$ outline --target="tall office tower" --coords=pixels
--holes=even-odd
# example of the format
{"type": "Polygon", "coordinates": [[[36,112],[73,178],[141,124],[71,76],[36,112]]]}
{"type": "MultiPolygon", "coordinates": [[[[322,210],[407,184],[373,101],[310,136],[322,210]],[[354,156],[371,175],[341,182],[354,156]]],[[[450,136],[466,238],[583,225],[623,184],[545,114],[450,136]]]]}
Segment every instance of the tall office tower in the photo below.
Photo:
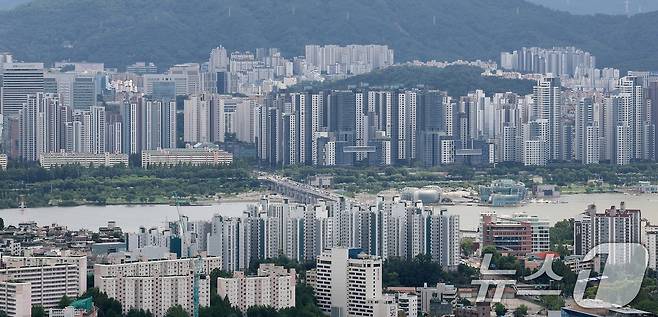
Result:
{"type": "Polygon", "coordinates": [[[190,95],[197,94],[201,93],[201,80],[200,65],[197,63],[188,63],[184,64],[180,64],[172,66],[169,70],[167,74],[174,75],[181,75],[185,77],[187,84],[186,94],[190,95]]]}
{"type": "MultiPolygon", "coordinates": [[[[623,201],[617,209],[614,205],[602,213],[597,212],[596,206],[590,205],[584,213],[575,218],[574,229],[574,255],[585,255],[593,248],[604,243],[641,243],[641,210],[627,209],[623,201]]],[[[631,258],[632,254],[625,252],[611,255],[613,261],[625,261],[631,258]]]]}
{"type": "Polygon", "coordinates": [[[74,91],[75,73],[69,72],[63,73],[46,72],[44,75],[44,91],[47,93],[59,94],[60,103],[66,107],[73,108],[74,91]]]}
{"type": "Polygon", "coordinates": [[[575,132],[574,153],[575,159],[579,161],[583,164],[598,164],[600,160],[601,141],[600,132],[600,128],[601,106],[599,102],[595,101],[593,97],[584,97],[576,104],[575,113],[575,123],[574,128],[575,132]]]}
{"type": "Polygon", "coordinates": [[[96,81],[96,75],[79,74],[75,74],[72,90],[72,105],[74,109],[80,109],[87,110],[97,105],[97,97],[100,93],[98,88],[99,86],[96,81]]]}
{"type": "Polygon", "coordinates": [[[133,64],[126,66],[126,71],[127,73],[131,73],[139,75],[150,74],[157,74],[158,70],[157,66],[154,63],[150,62],[149,63],[143,62],[137,62],[133,64]]]}
{"type": "Polygon", "coordinates": [[[209,95],[193,95],[184,101],[184,142],[195,143],[199,142],[203,143],[211,141],[211,105],[213,98],[209,95]]]}
{"type": "Polygon", "coordinates": [[[429,231],[428,234],[430,242],[427,246],[427,254],[431,255],[433,261],[440,264],[442,267],[451,268],[456,268],[459,264],[461,251],[460,242],[460,219],[459,215],[449,215],[443,210],[438,211],[432,211],[427,218],[429,231]]]}
{"type": "Polygon", "coordinates": [[[650,103],[647,99],[646,90],[642,85],[642,79],[635,76],[627,76],[620,79],[618,85],[619,93],[613,97],[617,103],[615,112],[616,116],[617,138],[617,148],[623,147],[629,153],[618,153],[617,164],[625,164],[634,159],[641,160],[653,159],[655,155],[653,147],[654,141],[654,127],[651,123],[649,109],[650,103]]]}
{"type": "Polygon", "coordinates": [[[649,225],[645,227],[644,244],[648,250],[649,256],[649,268],[654,270],[658,269],[658,227],[649,225]]]}
{"type": "Polygon", "coordinates": [[[385,301],[382,291],[382,259],[378,257],[367,255],[359,249],[350,249],[334,248],[324,251],[317,259],[317,280],[315,284],[315,292],[319,307],[324,313],[340,316],[397,316],[397,308],[385,301]]]}
{"type": "Polygon", "coordinates": [[[65,107],[60,106],[59,101],[55,95],[39,93],[37,94],[28,96],[26,104],[19,112],[19,142],[20,156],[24,159],[34,161],[38,160],[41,154],[51,152],[56,152],[65,148],[62,136],[65,130],[65,117],[66,112],[65,107]]]}
{"type": "Polygon", "coordinates": [[[123,103],[121,107],[121,116],[122,120],[121,125],[122,149],[122,153],[127,154],[139,154],[142,150],[142,120],[143,122],[142,116],[144,115],[143,106],[144,98],[132,98],[132,99],[123,103]]]}
{"type": "Polygon", "coordinates": [[[141,134],[143,138],[142,142],[144,150],[154,150],[160,148],[176,148],[176,105],[175,101],[160,101],[146,100],[142,102],[144,105],[144,112],[142,118],[144,122],[141,125],[143,130],[141,134]]]}
{"type": "Polygon", "coordinates": [[[356,157],[354,147],[356,140],[356,128],[357,115],[361,117],[359,120],[363,120],[363,113],[364,109],[358,107],[363,105],[362,95],[360,95],[359,104],[357,104],[357,93],[350,91],[332,91],[328,98],[326,117],[328,130],[335,133],[336,141],[336,165],[351,165],[354,161],[356,157]]]}
{"type": "Polygon", "coordinates": [[[42,63],[3,63],[2,84],[0,88],[0,113],[6,116],[17,116],[19,112],[28,101],[28,95],[34,95],[44,92],[44,67],[42,63]]]}
{"type": "Polygon", "coordinates": [[[561,97],[561,87],[559,78],[552,75],[548,75],[539,80],[534,88],[533,99],[534,103],[530,116],[531,120],[536,120],[540,119],[547,120],[548,124],[548,128],[543,133],[540,138],[546,141],[547,158],[551,160],[563,160],[563,153],[561,153],[561,146],[562,142],[561,137],[562,130],[561,123],[561,106],[562,102],[561,97]]]}
{"type": "Polygon", "coordinates": [[[188,77],[183,74],[147,74],[143,76],[143,93],[159,99],[167,98],[172,99],[176,96],[181,96],[188,95],[188,91],[189,87],[188,82],[188,77]]]}
{"type": "Polygon", "coordinates": [[[210,55],[208,67],[209,72],[214,73],[221,71],[228,71],[229,61],[227,51],[222,45],[211,50],[210,55]]]}

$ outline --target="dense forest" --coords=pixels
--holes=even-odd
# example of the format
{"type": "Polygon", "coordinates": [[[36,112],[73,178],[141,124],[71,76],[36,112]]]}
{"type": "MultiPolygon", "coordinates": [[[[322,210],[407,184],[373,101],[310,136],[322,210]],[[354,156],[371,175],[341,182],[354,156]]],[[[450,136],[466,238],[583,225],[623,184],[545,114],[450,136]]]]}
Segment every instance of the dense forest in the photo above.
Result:
{"type": "MultiPolygon", "coordinates": [[[[499,92],[513,92],[523,95],[532,93],[534,82],[526,80],[514,80],[480,76],[483,71],[480,67],[458,65],[440,68],[413,66],[398,66],[376,71],[369,73],[313,86],[316,89],[345,89],[351,87],[379,87],[388,88],[397,87],[412,88],[421,86],[432,89],[437,89],[445,91],[452,97],[457,98],[479,89],[490,95],[499,92]]],[[[302,83],[296,88],[305,88],[306,84],[302,83]]]]}
{"type": "Polygon", "coordinates": [[[172,203],[175,196],[187,198],[191,201],[207,198],[211,199],[218,194],[231,194],[260,189],[260,183],[252,176],[250,169],[236,165],[226,167],[198,166],[200,167],[185,166],[149,169],[117,167],[80,168],[76,166],[67,166],[48,170],[34,166],[8,169],[0,172],[0,208],[16,208],[22,200],[29,207],[37,207],[53,205],[66,206],[85,204],[96,204],[100,205],[122,203],[172,203]]]}
{"type": "Polygon", "coordinates": [[[624,69],[658,69],[658,42],[656,40],[658,12],[639,14],[629,18],[622,16],[576,16],[519,0],[411,0],[407,1],[387,0],[354,1],[350,0],[292,0],[283,2],[272,0],[113,0],[37,0],[12,10],[0,12],[0,51],[12,51],[18,60],[37,61],[82,60],[105,63],[109,66],[122,67],[136,61],[152,61],[164,66],[181,62],[206,60],[211,48],[222,44],[230,50],[252,50],[258,47],[279,47],[285,55],[302,55],[304,44],[337,44],[370,43],[387,44],[395,49],[398,61],[417,59],[498,58],[500,51],[517,49],[523,46],[575,45],[595,54],[600,65],[615,66],[624,69]]]}

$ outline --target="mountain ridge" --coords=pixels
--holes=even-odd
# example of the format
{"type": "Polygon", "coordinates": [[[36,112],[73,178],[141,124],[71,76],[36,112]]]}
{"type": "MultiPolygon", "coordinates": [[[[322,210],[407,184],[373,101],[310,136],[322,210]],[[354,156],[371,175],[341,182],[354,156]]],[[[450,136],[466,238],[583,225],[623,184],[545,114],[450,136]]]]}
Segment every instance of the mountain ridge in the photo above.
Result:
{"type": "Polygon", "coordinates": [[[279,47],[285,55],[303,55],[304,44],[386,44],[396,50],[396,60],[476,58],[498,59],[500,51],[517,49],[523,46],[576,46],[590,51],[598,57],[599,65],[633,69],[647,68],[658,69],[658,44],[655,40],[658,36],[658,12],[639,14],[632,17],[598,15],[592,16],[575,16],[518,0],[406,0],[402,2],[393,0],[290,0],[285,2],[266,0],[37,0],[11,10],[0,12],[0,51],[11,51],[19,60],[52,62],[65,59],[104,62],[110,66],[121,67],[136,61],[153,61],[163,66],[181,62],[206,60],[211,48],[222,45],[231,50],[252,50],[257,47],[279,47]]]}

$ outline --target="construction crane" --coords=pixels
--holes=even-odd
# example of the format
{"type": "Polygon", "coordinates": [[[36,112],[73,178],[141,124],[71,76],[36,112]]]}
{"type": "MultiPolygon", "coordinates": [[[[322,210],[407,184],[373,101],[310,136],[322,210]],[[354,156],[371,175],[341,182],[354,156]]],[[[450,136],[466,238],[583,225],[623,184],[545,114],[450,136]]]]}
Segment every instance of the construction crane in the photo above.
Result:
{"type": "MultiPolygon", "coordinates": [[[[200,301],[199,297],[200,281],[200,277],[202,273],[203,267],[203,261],[201,257],[197,251],[193,261],[193,268],[194,272],[193,283],[193,317],[199,317],[199,311],[200,301]]],[[[178,216],[179,235],[181,240],[181,255],[183,251],[182,248],[186,246],[187,234],[188,234],[187,223],[183,220],[183,216],[180,211],[180,200],[178,196],[174,193],[175,204],[178,216]]],[[[189,252],[189,248],[186,252],[191,259],[192,256],[189,252]]]]}

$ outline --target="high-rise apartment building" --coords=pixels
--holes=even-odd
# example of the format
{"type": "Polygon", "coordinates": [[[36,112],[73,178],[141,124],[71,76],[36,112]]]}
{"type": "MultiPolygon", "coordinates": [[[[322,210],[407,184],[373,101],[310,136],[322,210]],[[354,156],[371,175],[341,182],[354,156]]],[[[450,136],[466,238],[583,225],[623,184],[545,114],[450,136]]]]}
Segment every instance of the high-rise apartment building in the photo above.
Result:
{"type": "Polygon", "coordinates": [[[8,276],[0,276],[0,310],[6,313],[8,317],[31,317],[31,310],[32,306],[31,295],[31,284],[28,282],[20,282],[11,280],[8,276]]]}
{"type": "Polygon", "coordinates": [[[644,241],[644,245],[645,245],[648,251],[649,257],[649,268],[654,270],[658,269],[658,226],[647,226],[645,229],[644,241]]]}
{"type": "Polygon", "coordinates": [[[391,304],[385,301],[382,291],[382,262],[381,258],[365,254],[359,249],[350,249],[334,248],[324,251],[317,259],[317,278],[315,286],[315,292],[319,308],[327,314],[343,316],[397,316],[397,308],[391,309],[391,304]]]}
{"type": "Polygon", "coordinates": [[[262,307],[271,307],[278,310],[288,308],[295,307],[295,299],[296,273],[294,269],[288,270],[282,267],[271,264],[261,264],[256,275],[252,276],[247,276],[242,272],[238,271],[233,273],[233,277],[227,278],[218,277],[217,286],[217,294],[222,298],[227,298],[232,305],[239,308],[242,311],[246,311],[251,307],[257,306],[262,307]]]}
{"type": "Polygon", "coordinates": [[[32,305],[40,305],[46,308],[52,308],[56,307],[60,299],[65,295],[71,298],[77,297],[83,294],[87,289],[87,257],[25,257],[3,256],[0,271],[0,276],[6,276],[12,281],[23,283],[30,283],[31,291],[31,299],[32,305]]]}
{"type": "MultiPolygon", "coordinates": [[[[574,255],[585,255],[593,248],[601,244],[608,243],[641,243],[641,211],[634,209],[627,209],[623,201],[619,208],[612,206],[601,213],[597,212],[596,206],[590,205],[584,213],[575,218],[574,227],[574,255]]],[[[629,260],[632,255],[626,252],[622,252],[614,255],[613,260],[618,261],[624,261],[629,260]]]]}
{"type": "Polygon", "coordinates": [[[120,302],[125,313],[132,309],[149,311],[156,317],[164,316],[169,308],[179,304],[189,315],[193,312],[194,294],[194,277],[198,260],[200,269],[199,273],[201,277],[198,282],[198,293],[200,306],[210,306],[210,272],[221,267],[221,259],[214,257],[199,258],[169,259],[111,264],[94,264],[94,286],[104,293],[120,302]]]}

